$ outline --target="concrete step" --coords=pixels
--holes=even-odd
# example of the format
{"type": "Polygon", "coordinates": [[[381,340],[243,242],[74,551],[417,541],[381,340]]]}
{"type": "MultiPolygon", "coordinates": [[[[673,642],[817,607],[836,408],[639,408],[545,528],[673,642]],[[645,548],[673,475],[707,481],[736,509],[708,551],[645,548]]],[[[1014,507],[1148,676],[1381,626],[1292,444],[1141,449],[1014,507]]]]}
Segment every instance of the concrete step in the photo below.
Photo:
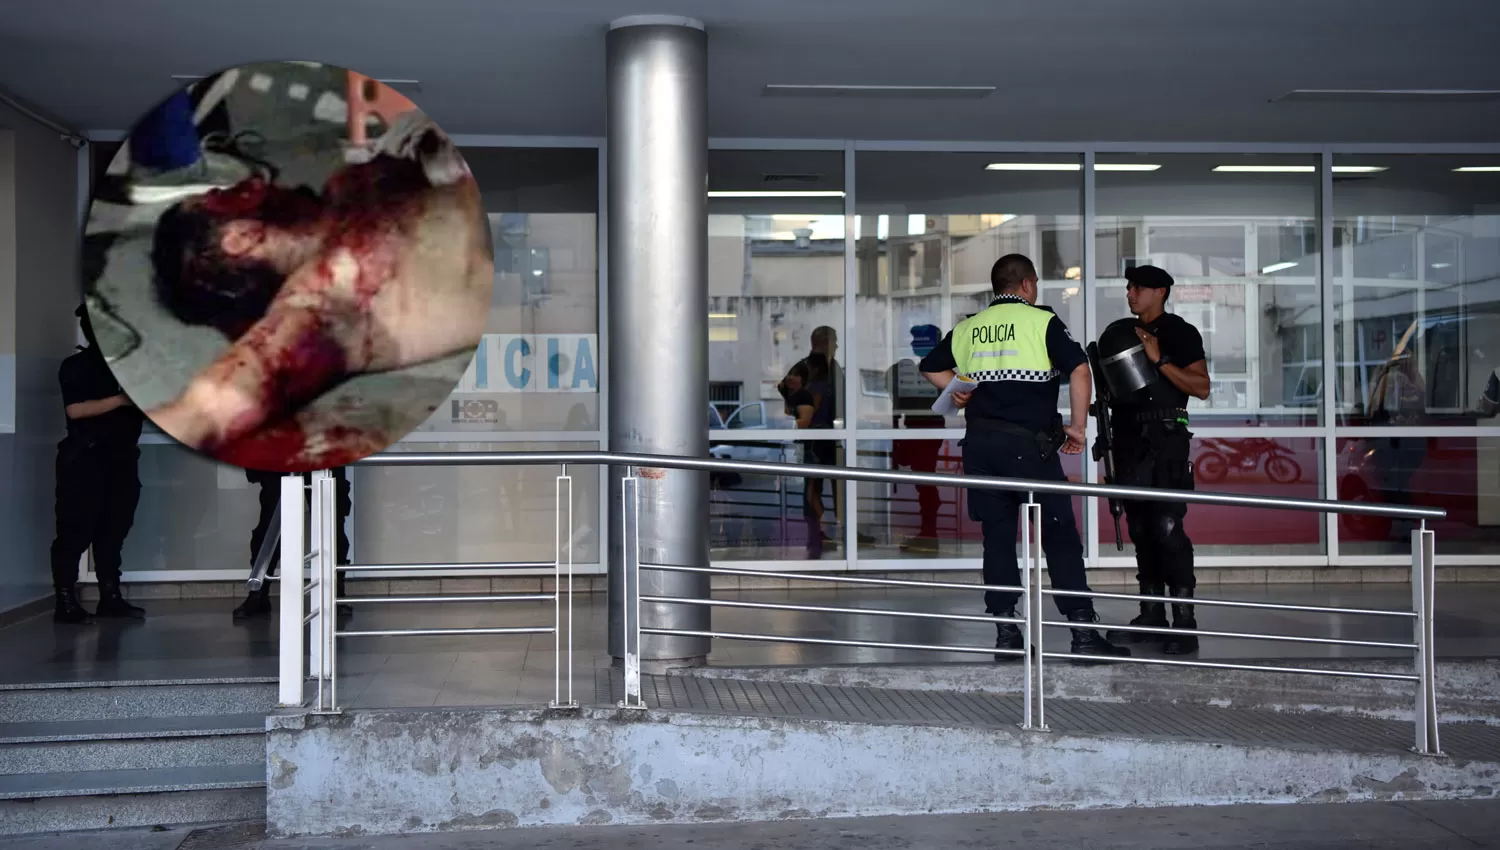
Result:
{"type": "Polygon", "coordinates": [[[220,715],[0,724],[0,775],[7,775],[204,766],[223,764],[249,764],[264,760],[265,718],[262,714],[220,715]]]}
{"type": "Polygon", "coordinates": [[[33,684],[0,684],[0,717],[9,723],[74,721],[268,713],[276,707],[276,686],[273,678],[246,678],[242,679],[72,682],[33,684]]]}
{"type": "Polygon", "coordinates": [[[255,763],[206,766],[65,772],[0,776],[0,834],[8,835],[170,824],[177,825],[257,819],[265,814],[265,768],[263,760],[255,763]]]}

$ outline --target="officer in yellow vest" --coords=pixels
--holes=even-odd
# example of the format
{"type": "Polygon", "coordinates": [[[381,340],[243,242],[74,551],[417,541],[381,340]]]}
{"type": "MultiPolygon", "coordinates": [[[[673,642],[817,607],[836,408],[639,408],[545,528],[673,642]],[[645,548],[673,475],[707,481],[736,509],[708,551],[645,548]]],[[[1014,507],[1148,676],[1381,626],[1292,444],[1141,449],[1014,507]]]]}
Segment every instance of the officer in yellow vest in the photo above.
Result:
{"type": "MultiPolygon", "coordinates": [[[[992,267],[991,280],[995,298],[987,309],[960,322],[920,363],[921,373],[940,390],[957,376],[978,384],[972,393],[954,395],[966,414],[966,434],[961,446],[966,474],[1054,481],[1066,481],[1058,453],[1081,454],[1085,445],[1084,425],[1091,396],[1091,372],[1083,348],[1072,338],[1063,322],[1049,308],[1036,306],[1039,280],[1032,261],[1020,254],[1001,257],[992,267]],[[1069,378],[1072,425],[1064,425],[1057,409],[1059,377],[1069,378]]],[[[988,585],[1017,586],[1021,583],[1015,547],[1023,493],[975,489],[968,493],[970,517],[982,524],[984,539],[983,578],[988,585]]],[[[1042,539],[1052,588],[1087,591],[1082,548],[1069,496],[1038,494],[1042,510],[1042,539]]],[[[1091,627],[1072,628],[1072,652],[1080,655],[1129,656],[1129,649],[1113,645],[1091,627]]],[[[1054,596],[1058,609],[1071,623],[1098,623],[1089,597],[1054,596]]],[[[986,612],[996,616],[1014,617],[1018,593],[991,591],[986,593],[986,612]]],[[[997,649],[1023,649],[1023,635],[1015,624],[997,623],[997,649]]],[[[1013,660],[1015,655],[997,655],[995,660],[1013,660]]]]}

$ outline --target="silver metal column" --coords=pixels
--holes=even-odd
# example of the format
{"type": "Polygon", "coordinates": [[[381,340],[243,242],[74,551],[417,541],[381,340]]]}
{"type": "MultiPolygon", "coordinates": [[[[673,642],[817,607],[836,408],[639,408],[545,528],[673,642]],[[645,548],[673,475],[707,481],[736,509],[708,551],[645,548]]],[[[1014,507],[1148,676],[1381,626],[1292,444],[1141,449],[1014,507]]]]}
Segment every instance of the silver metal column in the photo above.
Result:
{"type": "MultiPolygon", "coordinates": [[[[700,22],[678,17],[642,16],[615,20],[607,35],[608,121],[609,450],[700,457],[708,456],[706,413],[708,405],[706,34],[700,22]]],[[[642,469],[639,475],[640,562],[693,566],[708,565],[708,482],[707,473],[642,469]]],[[[610,474],[609,638],[611,655],[622,659],[623,469],[610,474]]],[[[702,663],[709,650],[708,638],[649,635],[642,638],[641,659],[646,662],[702,663]]],[[[644,595],[707,598],[710,592],[707,575],[641,570],[639,591],[644,595]]],[[[707,606],[643,604],[640,614],[642,627],[708,631],[711,623],[707,606]]]]}

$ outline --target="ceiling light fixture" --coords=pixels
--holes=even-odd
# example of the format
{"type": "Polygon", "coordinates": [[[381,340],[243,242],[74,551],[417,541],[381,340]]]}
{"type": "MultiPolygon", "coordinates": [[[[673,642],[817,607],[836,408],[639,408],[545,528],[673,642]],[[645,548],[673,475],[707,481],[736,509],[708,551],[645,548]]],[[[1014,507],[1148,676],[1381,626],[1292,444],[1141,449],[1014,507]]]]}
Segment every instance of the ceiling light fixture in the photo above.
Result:
{"type": "MultiPolygon", "coordinates": [[[[986,170],[1024,172],[1076,172],[1082,170],[1082,165],[1078,163],[1012,163],[999,162],[987,164],[986,170]]],[[[1162,167],[1158,164],[1136,163],[1100,163],[1095,166],[1095,171],[1130,172],[1145,172],[1156,171],[1162,167]]]]}
{"type": "Polygon", "coordinates": [[[978,99],[986,97],[996,91],[996,86],[918,86],[906,85],[773,84],[763,87],[763,96],[801,97],[939,99],[978,99]]]}
{"type": "Polygon", "coordinates": [[[1225,173],[1315,173],[1318,167],[1311,165],[1221,165],[1213,168],[1213,172],[1225,173]]]}
{"type": "Polygon", "coordinates": [[[1466,166],[1453,169],[1454,173],[1500,173],[1500,166],[1466,166]]]}
{"type": "Polygon", "coordinates": [[[1271,102],[1408,102],[1416,101],[1437,102],[1461,102],[1486,101],[1500,99],[1500,90],[1440,89],[1297,89],[1272,99],[1271,102]]]}
{"type": "MultiPolygon", "coordinates": [[[[391,88],[403,93],[420,92],[422,88],[420,81],[415,79],[378,79],[377,81],[391,88]]],[[[173,74],[170,78],[181,83],[191,84],[206,79],[207,75],[195,74],[173,74]]],[[[294,64],[312,67],[321,67],[318,63],[294,61],[290,60],[284,64],[294,64]]]]}
{"type": "Polygon", "coordinates": [[[1261,269],[1261,274],[1266,275],[1272,274],[1276,272],[1293,268],[1298,266],[1299,262],[1280,262],[1265,267],[1261,269]]]}
{"type": "MultiPolygon", "coordinates": [[[[1214,167],[1213,172],[1228,173],[1314,173],[1318,170],[1318,166],[1312,165],[1222,165],[1214,167]]],[[[1334,165],[1332,169],[1333,173],[1378,173],[1388,170],[1387,166],[1378,166],[1334,165]]]]}
{"type": "Polygon", "coordinates": [[[845,192],[840,190],[796,190],[782,191],[766,190],[744,191],[711,191],[706,194],[711,198],[845,198],[845,192]]]}

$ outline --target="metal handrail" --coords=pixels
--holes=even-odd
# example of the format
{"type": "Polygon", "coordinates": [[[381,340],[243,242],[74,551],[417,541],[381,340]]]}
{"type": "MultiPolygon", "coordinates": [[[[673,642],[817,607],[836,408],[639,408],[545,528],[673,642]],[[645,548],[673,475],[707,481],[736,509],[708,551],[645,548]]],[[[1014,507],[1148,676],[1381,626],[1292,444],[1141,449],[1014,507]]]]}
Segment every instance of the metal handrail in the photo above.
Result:
{"type": "Polygon", "coordinates": [[[249,590],[253,591],[261,588],[264,583],[272,555],[275,551],[280,541],[280,520],[281,508],[279,500],[271,517],[267,531],[263,538],[255,559],[247,582],[249,590]]]}
{"type": "MultiPolygon", "coordinates": [[[[1413,533],[1413,612],[1195,599],[1190,604],[1413,618],[1414,641],[1405,643],[1122,626],[1124,630],[1415,650],[1416,672],[1411,675],[1134,657],[1089,659],[1232,670],[1369,678],[1416,683],[1417,752],[1438,754],[1432,643],[1434,541],[1425,520],[1446,517],[1443,509],[1078,483],[754,461],[733,461],[600,451],[570,452],[400,453],[373,456],[358,462],[369,466],[488,466],[561,465],[558,494],[557,589],[548,596],[557,607],[551,629],[438,629],[342,632],[325,616],[320,616],[325,661],[319,681],[319,707],[324,677],[330,683],[330,706],[337,706],[333,659],[338,638],[385,635],[550,634],[559,642],[562,629],[561,591],[567,562],[569,657],[567,679],[571,695],[571,547],[564,561],[563,493],[571,493],[569,464],[627,467],[622,486],[623,568],[624,708],[646,708],[640,689],[640,635],[680,636],[908,650],[1022,656],[1025,673],[1023,728],[1045,730],[1043,660],[1071,656],[1042,649],[1043,627],[1079,628],[1079,623],[1048,620],[1041,610],[1046,595],[1174,602],[1178,599],[1043,588],[1042,510],[1035,496],[1047,494],[1421,519],[1421,529],[1413,533]],[[981,585],[654,564],[642,561],[639,523],[638,472],[658,469],[727,471],[885,483],[906,483],[1026,493],[1026,503],[1021,506],[1021,586],[1004,588],[981,585]],[[1016,592],[1021,598],[1023,614],[1016,617],[926,614],[851,608],[673,598],[642,594],[639,575],[643,569],[733,575],[772,575],[785,579],[1016,592]],[[640,622],[641,602],[656,604],[718,605],[818,613],[887,615],[965,621],[988,620],[1023,625],[1023,649],[897,643],[648,627],[640,622]]],[[[323,603],[318,612],[327,612],[335,600],[330,581],[341,570],[359,570],[358,566],[335,566],[325,552],[318,560],[323,603]]],[[[314,498],[323,513],[331,511],[332,483],[323,480],[314,498]]],[[[322,549],[329,549],[329,520],[319,522],[317,534],[322,549]]],[[[556,681],[562,682],[560,642],[556,681]]],[[[419,565],[383,565],[407,570],[419,565]]],[[[448,569],[455,565],[420,565],[448,569]]]]}
{"type": "Polygon", "coordinates": [[[1137,501],[1172,502],[1426,520],[1446,518],[1446,509],[1366,503],[1133,487],[1077,482],[1065,482],[938,473],[923,473],[820,465],[682,457],[603,451],[554,452],[394,453],[373,455],[356,463],[369,466],[603,465],[700,471],[754,472],[777,476],[806,477],[880,483],[906,483],[1039,494],[1053,494],[1137,501]]]}

